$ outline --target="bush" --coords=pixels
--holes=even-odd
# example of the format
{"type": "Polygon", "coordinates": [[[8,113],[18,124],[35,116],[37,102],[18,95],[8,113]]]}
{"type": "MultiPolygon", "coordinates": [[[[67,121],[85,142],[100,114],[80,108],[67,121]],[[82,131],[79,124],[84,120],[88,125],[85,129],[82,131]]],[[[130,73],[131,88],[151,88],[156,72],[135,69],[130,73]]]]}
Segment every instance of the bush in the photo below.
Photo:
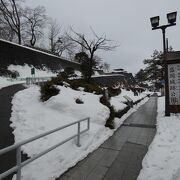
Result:
{"type": "Polygon", "coordinates": [[[109,101],[108,101],[105,96],[104,94],[101,98],[100,96],[100,101],[101,103],[109,108],[111,106],[109,101]]]}
{"type": "Polygon", "coordinates": [[[87,92],[93,93],[94,92],[99,95],[99,94],[103,94],[103,92],[102,88],[101,88],[96,84],[92,82],[88,82],[84,80],[80,79],[75,79],[77,80],[68,80],[66,81],[70,84],[71,88],[76,90],[80,87],[84,87],[84,91],[87,92]]]}
{"type": "Polygon", "coordinates": [[[61,77],[63,79],[67,79],[68,77],[67,73],[64,71],[62,72],[60,72],[58,76],[59,77],[61,77]]]}
{"type": "Polygon", "coordinates": [[[15,79],[21,75],[18,74],[20,73],[16,71],[12,71],[11,78],[14,78],[15,79]]]}
{"type": "Polygon", "coordinates": [[[80,87],[82,87],[79,81],[80,80],[68,80],[67,82],[69,83],[72,89],[76,90],[80,87]]]}
{"type": "Polygon", "coordinates": [[[85,87],[84,91],[86,92],[90,92],[91,93],[95,92],[95,94],[99,94],[97,95],[102,94],[103,94],[103,92],[102,87],[101,89],[98,85],[94,84],[92,84],[88,83],[90,84],[85,84],[85,85],[84,89],[85,87]]]}
{"type": "Polygon", "coordinates": [[[110,97],[116,96],[120,94],[121,92],[121,88],[118,88],[108,87],[108,92],[110,97]]]}
{"type": "Polygon", "coordinates": [[[50,80],[52,85],[61,85],[62,87],[63,83],[63,78],[60,76],[56,76],[58,77],[54,77],[50,80]]]}
{"type": "Polygon", "coordinates": [[[80,79],[76,79],[72,80],[67,79],[66,73],[62,72],[58,75],[58,76],[53,78],[49,81],[45,82],[41,87],[41,100],[44,101],[45,101],[50,98],[50,97],[55,95],[59,93],[58,92],[57,88],[53,87],[53,85],[58,85],[63,86],[65,84],[64,82],[68,83],[72,89],[78,90],[79,87],[84,87],[84,91],[92,93],[95,92],[95,94],[103,94],[103,90],[97,85],[92,82],[88,82],[84,80],[80,79]]]}
{"type": "Polygon", "coordinates": [[[58,94],[60,90],[56,88],[52,82],[51,81],[48,81],[42,85],[41,86],[41,90],[40,88],[41,95],[40,99],[43,101],[46,101],[53,96],[57,95],[58,94]]]}
{"type": "Polygon", "coordinates": [[[76,72],[75,71],[74,68],[70,67],[66,67],[64,71],[67,75],[67,76],[72,75],[76,72]]]}
{"type": "Polygon", "coordinates": [[[114,129],[114,121],[115,115],[115,111],[113,106],[111,106],[109,107],[110,111],[110,115],[106,122],[105,127],[109,127],[110,129],[114,129]]]}
{"type": "Polygon", "coordinates": [[[127,113],[130,108],[128,105],[127,107],[122,110],[121,110],[117,112],[115,112],[115,117],[121,118],[125,113],[127,113]]]}
{"type": "Polygon", "coordinates": [[[110,113],[109,117],[106,121],[105,127],[109,127],[110,129],[114,129],[114,125],[115,111],[113,105],[112,107],[110,103],[106,98],[104,94],[100,99],[100,102],[104,105],[108,107],[110,111],[110,113]]]}

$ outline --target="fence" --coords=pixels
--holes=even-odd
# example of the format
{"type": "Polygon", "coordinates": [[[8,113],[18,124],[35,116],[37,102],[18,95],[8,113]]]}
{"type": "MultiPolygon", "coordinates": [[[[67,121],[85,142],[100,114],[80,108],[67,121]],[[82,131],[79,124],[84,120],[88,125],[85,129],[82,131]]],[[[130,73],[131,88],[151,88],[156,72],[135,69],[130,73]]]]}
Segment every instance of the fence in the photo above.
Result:
{"type": "Polygon", "coordinates": [[[51,79],[53,77],[27,77],[26,80],[26,84],[29,85],[34,84],[38,84],[42,83],[51,79]]]}
{"type": "Polygon", "coordinates": [[[2,179],[15,172],[17,172],[16,179],[17,180],[21,180],[21,169],[26,165],[30,163],[40,157],[53,150],[63,144],[76,137],[77,137],[77,146],[80,147],[80,134],[81,134],[89,130],[90,128],[90,118],[86,118],[79,120],[63,126],[47,132],[21,142],[0,150],[0,155],[2,155],[6,153],[15,149],[16,151],[16,166],[1,174],[0,175],[0,179],[2,179]],[[48,135],[66,128],[76,124],[77,124],[77,134],[74,135],[64,140],[50,148],[42,152],[27,160],[23,162],[21,162],[21,146],[22,146],[36,140],[48,135]],[[87,121],[87,127],[85,130],[81,131],[81,125],[80,127],[82,121],[87,121]]]}

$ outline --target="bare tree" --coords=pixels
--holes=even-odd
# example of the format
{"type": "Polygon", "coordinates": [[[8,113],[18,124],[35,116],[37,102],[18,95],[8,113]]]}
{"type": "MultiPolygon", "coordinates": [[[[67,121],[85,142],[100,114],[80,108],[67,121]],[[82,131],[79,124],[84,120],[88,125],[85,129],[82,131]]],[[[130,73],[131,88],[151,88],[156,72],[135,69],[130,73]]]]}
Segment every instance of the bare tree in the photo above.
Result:
{"type": "Polygon", "coordinates": [[[58,37],[60,33],[61,28],[59,24],[58,24],[56,19],[50,19],[49,22],[49,32],[48,37],[50,41],[50,49],[52,53],[55,53],[55,49],[56,43],[58,39],[58,37]]]}
{"type": "Polygon", "coordinates": [[[109,64],[105,62],[103,64],[103,70],[104,68],[105,72],[108,72],[110,68],[110,64],[109,64]]]}
{"type": "Polygon", "coordinates": [[[54,44],[54,50],[57,55],[62,56],[62,54],[66,52],[68,54],[74,54],[75,45],[74,42],[73,43],[70,39],[63,35],[64,36],[58,37],[58,39],[54,44]]]}
{"type": "Polygon", "coordinates": [[[1,17],[2,23],[7,24],[8,24],[12,31],[17,35],[18,39],[18,43],[21,44],[21,22],[22,8],[20,7],[19,0],[0,0],[0,10],[1,14],[3,17],[2,19],[1,17]]]}
{"type": "Polygon", "coordinates": [[[99,36],[91,29],[94,36],[94,39],[89,40],[84,36],[86,35],[75,32],[72,28],[71,30],[73,34],[74,35],[67,34],[70,40],[78,44],[82,49],[82,47],[88,52],[89,56],[89,71],[88,75],[89,74],[87,78],[90,79],[93,74],[93,68],[95,64],[94,61],[94,56],[96,51],[99,50],[109,51],[113,50],[118,46],[116,45],[111,45],[111,43],[112,41],[107,39],[106,36],[99,36]]]}
{"type": "Polygon", "coordinates": [[[14,35],[14,33],[11,29],[11,28],[8,27],[10,26],[0,26],[0,38],[3,39],[10,41],[13,41],[15,33],[14,35]]]}
{"type": "Polygon", "coordinates": [[[11,41],[13,40],[15,34],[14,33],[7,23],[3,21],[5,20],[4,19],[1,10],[0,12],[0,38],[3,39],[11,41]]]}
{"type": "Polygon", "coordinates": [[[26,38],[28,38],[31,46],[34,46],[36,42],[37,39],[43,36],[43,28],[45,28],[46,20],[47,20],[46,15],[46,11],[44,7],[42,6],[37,6],[37,7],[33,9],[28,7],[25,8],[23,14],[23,15],[25,19],[25,30],[26,38]]]}

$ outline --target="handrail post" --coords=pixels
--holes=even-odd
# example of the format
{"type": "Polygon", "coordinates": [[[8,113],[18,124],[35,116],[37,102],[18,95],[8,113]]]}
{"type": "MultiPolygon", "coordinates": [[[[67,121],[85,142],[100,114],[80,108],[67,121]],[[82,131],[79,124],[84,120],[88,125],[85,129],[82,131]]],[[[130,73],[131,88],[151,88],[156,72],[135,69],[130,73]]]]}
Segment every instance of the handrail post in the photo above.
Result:
{"type": "Polygon", "coordinates": [[[90,128],[90,118],[88,116],[88,131],[90,128]]]}
{"type": "Polygon", "coordinates": [[[21,180],[21,146],[19,146],[16,150],[16,158],[18,169],[16,177],[16,180],[21,180]]]}
{"type": "Polygon", "coordinates": [[[80,122],[78,122],[78,129],[77,142],[77,146],[80,147],[81,146],[80,143],[80,122]]]}

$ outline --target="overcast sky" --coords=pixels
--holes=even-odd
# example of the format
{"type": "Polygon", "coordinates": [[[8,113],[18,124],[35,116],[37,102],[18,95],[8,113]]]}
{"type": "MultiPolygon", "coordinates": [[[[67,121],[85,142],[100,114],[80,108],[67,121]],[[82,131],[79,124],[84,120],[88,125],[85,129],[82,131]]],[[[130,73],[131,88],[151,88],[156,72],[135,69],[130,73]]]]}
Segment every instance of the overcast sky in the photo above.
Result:
{"type": "Polygon", "coordinates": [[[115,51],[107,52],[100,52],[98,53],[104,60],[110,64],[111,68],[123,68],[129,72],[136,73],[139,69],[143,67],[143,59],[150,57],[154,49],[162,50],[162,34],[160,30],[152,31],[149,18],[158,15],[160,16],[160,24],[162,25],[167,23],[166,14],[170,12],[176,11],[178,12],[177,19],[177,25],[167,29],[166,34],[169,39],[169,44],[176,50],[180,50],[180,0],[27,0],[26,4],[34,7],[38,5],[44,5],[47,11],[47,15],[58,20],[58,21],[65,29],[71,26],[78,32],[86,34],[91,34],[90,27],[92,27],[97,34],[101,35],[105,34],[107,38],[113,40],[120,45],[115,51]]]}

